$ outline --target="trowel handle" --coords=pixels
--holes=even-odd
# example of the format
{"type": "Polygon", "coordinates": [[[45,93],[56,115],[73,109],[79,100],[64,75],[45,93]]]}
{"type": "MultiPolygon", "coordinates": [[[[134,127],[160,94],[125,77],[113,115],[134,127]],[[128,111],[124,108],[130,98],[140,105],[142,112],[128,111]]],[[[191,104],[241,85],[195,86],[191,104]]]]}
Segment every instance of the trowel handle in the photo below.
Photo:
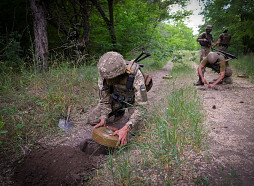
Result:
{"type": "Polygon", "coordinates": [[[66,121],[68,122],[71,108],[72,107],[68,106],[67,115],[66,121]]]}

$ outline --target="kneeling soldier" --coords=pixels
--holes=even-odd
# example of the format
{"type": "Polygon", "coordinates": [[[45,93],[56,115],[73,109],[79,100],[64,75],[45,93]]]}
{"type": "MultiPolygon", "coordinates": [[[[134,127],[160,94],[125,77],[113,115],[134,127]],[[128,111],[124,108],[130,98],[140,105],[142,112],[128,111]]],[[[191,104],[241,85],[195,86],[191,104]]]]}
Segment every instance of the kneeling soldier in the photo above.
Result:
{"type": "Polygon", "coordinates": [[[202,83],[206,84],[211,88],[222,81],[226,83],[227,84],[231,84],[232,82],[231,75],[232,77],[232,71],[229,66],[228,61],[232,58],[224,58],[226,57],[222,54],[218,52],[210,52],[207,56],[200,64],[198,67],[198,73],[201,79],[202,83]],[[205,69],[206,67],[210,68],[216,72],[221,74],[220,75],[214,82],[210,84],[205,80],[204,75],[205,69]]]}
{"type": "Polygon", "coordinates": [[[118,129],[112,135],[119,135],[118,143],[122,146],[127,144],[127,135],[130,130],[137,127],[142,119],[142,107],[147,104],[147,93],[142,72],[139,69],[139,65],[130,61],[124,60],[123,56],[116,52],[107,52],[99,59],[98,66],[99,77],[98,82],[100,97],[100,101],[96,108],[89,114],[88,119],[88,124],[95,125],[94,128],[102,127],[106,125],[111,116],[115,116],[115,119],[123,116],[127,109],[129,115],[128,120],[123,126],[117,127],[118,129]],[[131,69],[126,67],[131,63],[131,69]],[[134,72],[130,74],[130,70],[134,72]]]}

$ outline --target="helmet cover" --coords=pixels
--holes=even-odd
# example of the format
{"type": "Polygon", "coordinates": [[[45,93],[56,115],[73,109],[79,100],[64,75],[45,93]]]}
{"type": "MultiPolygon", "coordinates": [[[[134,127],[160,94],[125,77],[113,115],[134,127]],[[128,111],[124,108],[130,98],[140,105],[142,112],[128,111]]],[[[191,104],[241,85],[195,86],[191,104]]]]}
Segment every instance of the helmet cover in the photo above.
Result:
{"type": "Polygon", "coordinates": [[[206,30],[212,30],[212,25],[207,25],[206,28],[206,30]]]}
{"type": "Polygon", "coordinates": [[[111,51],[113,52],[108,52],[102,55],[100,59],[99,60],[98,65],[97,65],[99,73],[103,78],[107,79],[111,79],[125,73],[126,69],[126,63],[122,55],[116,52],[111,51]]]}
{"type": "Polygon", "coordinates": [[[207,55],[207,59],[210,64],[213,64],[218,60],[219,56],[216,52],[211,52],[207,55]]]}

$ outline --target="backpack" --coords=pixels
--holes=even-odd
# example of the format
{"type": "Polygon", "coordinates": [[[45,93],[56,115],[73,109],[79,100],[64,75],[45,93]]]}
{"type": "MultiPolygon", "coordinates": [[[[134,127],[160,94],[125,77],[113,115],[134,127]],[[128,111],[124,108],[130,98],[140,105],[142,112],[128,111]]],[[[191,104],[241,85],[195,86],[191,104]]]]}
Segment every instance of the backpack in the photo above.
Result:
{"type": "Polygon", "coordinates": [[[127,61],[127,67],[126,72],[128,75],[127,79],[126,86],[127,89],[131,89],[133,87],[133,83],[135,78],[135,76],[138,70],[140,70],[144,78],[144,82],[147,92],[152,88],[153,84],[152,77],[147,74],[142,72],[140,67],[142,67],[133,60],[131,61],[127,61]]]}
{"type": "Polygon", "coordinates": [[[222,44],[229,45],[231,39],[231,35],[226,33],[223,33],[222,36],[221,42],[220,43],[222,44]]]}

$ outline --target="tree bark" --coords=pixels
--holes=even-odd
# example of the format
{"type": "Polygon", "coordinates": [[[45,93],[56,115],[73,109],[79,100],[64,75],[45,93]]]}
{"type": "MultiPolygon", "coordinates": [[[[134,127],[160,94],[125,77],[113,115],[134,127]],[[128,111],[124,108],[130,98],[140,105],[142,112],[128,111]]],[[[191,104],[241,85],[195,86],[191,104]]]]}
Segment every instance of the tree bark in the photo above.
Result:
{"type": "Polygon", "coordinates": [[[33,23],[35,42],[35,49],[37,65],[39,68],[40,69],[46,69],[48,66],[48,46],[47,27],[47,23],[45,14],[45,10],[43,4],[43,0],[30,0],[30,4],[33,17],[33,23]]]}
{"type": "Polygon", "coordinates": [[[84,30],[82,37],[82,48],[83,46],[85,50],[86,49],[89,43],[89,33],[90,29],[89,20],[89,13],[88,15],[89,7],[89,0],[80,0],[80,2],[82,9],[83,26],[84,30]]]}

